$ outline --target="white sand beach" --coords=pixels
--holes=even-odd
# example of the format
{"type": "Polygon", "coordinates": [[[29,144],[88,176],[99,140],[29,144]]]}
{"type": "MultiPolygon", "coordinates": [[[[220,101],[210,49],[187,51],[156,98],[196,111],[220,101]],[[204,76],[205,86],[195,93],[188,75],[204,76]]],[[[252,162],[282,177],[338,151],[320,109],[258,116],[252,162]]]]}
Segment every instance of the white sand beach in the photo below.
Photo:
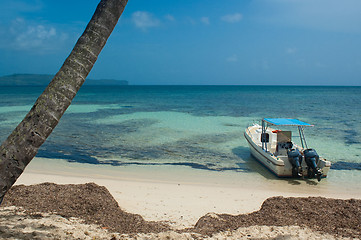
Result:
{"type": "Polygon", "coordinates": [[[119,167],[71,163],[61,160],[36,158],[32,161],[16,183],[28,185],[46,182],[61,184],[73,184],[93,182],[107,188],[124,211],[141,215],[146,221],[162,221],[167,222],[176,229],[181,229],[194,226],[198,219],[208,213],[225,213],[234,215],[253,212],[259,210],[264,200],[272,196],[297,197],[318,196],[342,199],[361,199],[361,187],[348,186],[342,183],[336,184],[332,178],[322,180],[319,184],[317,181],[297,180],[290,181],[286,180],[268,179],[261,175],[232,172],[217,172],[191,169],[186,167],[158,166],[125,166],[119,167]]]}

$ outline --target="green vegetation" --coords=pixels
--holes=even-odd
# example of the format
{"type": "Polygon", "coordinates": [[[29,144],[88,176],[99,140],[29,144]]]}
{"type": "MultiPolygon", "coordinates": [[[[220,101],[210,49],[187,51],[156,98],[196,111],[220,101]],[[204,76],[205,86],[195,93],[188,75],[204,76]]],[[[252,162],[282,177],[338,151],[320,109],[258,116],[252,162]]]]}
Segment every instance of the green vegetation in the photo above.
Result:
{"type": "MultiPolygon", "coordinates": [[[[14,75],[9,75],[0,77],[0,86],[47,86],[50,82],[54,76],[53,75],[39,74],[12,74],[14,75]]],[[[100,79],[96,80],[92,79],[87,79],[84,84],[89,86],[94,85],[128,85],[128,81],[124,80],[104,79],[100,79]]]]}

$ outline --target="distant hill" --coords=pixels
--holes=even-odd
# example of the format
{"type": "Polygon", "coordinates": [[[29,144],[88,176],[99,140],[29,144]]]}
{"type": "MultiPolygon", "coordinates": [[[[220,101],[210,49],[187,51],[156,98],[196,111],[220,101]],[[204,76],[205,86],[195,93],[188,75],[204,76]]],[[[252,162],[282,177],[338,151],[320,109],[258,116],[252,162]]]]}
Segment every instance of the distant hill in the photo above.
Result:
{"type": "MultiPolygon", "coordinates": [[[[49,84],[53,77],[53,75],[37,74],[12,74],[14,75],[9,75],[0,77],[0,86],[45,86],[49,84]]],[[[93,86],[112,85],[110,86],[118,85],[116,86],[124,85],[128,85],[128,81],[124,80],[104,79],[100,79],[96,80],[92,79],[87,79],[84,84],[85,85],[90,86],[95,85],[93,86]]]]}

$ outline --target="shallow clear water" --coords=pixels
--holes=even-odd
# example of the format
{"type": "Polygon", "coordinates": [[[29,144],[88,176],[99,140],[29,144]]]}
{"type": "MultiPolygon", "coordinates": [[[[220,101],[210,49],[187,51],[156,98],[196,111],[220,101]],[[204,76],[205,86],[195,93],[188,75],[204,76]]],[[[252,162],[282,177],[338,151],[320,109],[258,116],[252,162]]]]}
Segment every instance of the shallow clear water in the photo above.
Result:
{"type": "MultiPolygon", "coordinates": [[[[296,118],[316,125],[305,130],[308,146],[316,149],[318,153],[333,163],[331,174],[342,176],[358,178],[361,166],[361,87],[312,87],[276,86],[272,87],[262,86],[138,86],[98,87],[84,86],[79,92],[71,106],[65,114],[57,127],[39,151],[37,157],[65,159],[71,162],[94,164],[109,164],[114,166],[133,165],[163,165],[186,166],[213,171],[235,171],[269,175],[250,155],[248,147],[243,135],[244,129],[253,122],[265,117],[285,117],[296,118]]],[[[0,140],[3,141],[23,118],[43,89],[38,87],[4,87],[0,93],[0,140]]]]}

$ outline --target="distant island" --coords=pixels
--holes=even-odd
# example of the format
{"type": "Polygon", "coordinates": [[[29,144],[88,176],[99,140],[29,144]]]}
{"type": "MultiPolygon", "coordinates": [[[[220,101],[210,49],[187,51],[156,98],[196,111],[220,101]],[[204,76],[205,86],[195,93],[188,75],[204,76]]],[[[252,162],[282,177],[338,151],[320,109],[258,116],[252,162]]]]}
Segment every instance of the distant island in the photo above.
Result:
{"type": "MultiPolygon", "coordinates": [[[[13,75],[8,75],[0,77],[0,86],[44,86],[48,85],[54,76],[53,75],[39,74],[11,74],[13,75]]],[[[91,86],[117,86],[128,85],[128,81],[124,80],[106,79],[96,79],[98,80],[91,79],[87,79],[84,84],[84,85],[91,86]]]]}

